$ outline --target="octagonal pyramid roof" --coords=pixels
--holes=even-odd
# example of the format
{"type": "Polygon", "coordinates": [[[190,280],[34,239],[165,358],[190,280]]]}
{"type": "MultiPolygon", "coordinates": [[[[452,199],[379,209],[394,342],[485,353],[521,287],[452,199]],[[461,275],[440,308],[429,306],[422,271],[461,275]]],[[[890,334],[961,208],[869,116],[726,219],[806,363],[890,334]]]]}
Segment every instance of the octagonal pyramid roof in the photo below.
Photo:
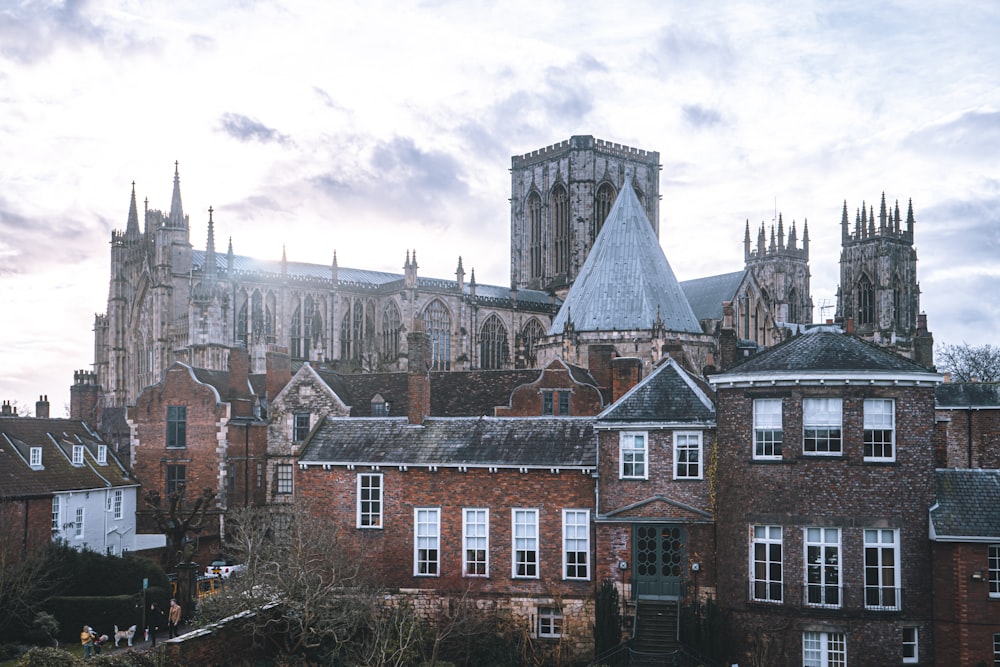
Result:
{"type": "Polygon", "coordinates": [[[549,330],[549,335],[562,333],[569,320],[577,331],[623,331],[652,329],[659,316],[667,331],[701,333],[702,329],[674,274],[633,188],[628,176],[585,262],[549,330]]]}

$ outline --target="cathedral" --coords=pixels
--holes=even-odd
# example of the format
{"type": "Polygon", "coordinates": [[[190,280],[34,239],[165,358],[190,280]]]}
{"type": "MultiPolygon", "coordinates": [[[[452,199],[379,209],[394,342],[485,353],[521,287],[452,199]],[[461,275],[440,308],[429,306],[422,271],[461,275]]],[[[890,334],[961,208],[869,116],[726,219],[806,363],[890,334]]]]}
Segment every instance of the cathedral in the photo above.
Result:
{"type": "MultiPolygon", "coordinates": [[[[225,370],[233,347],[248,349],[252,373],[263,373],[268,349],[286,349],[294,363],[309,362],[349,374],[405,370],[407,335],[417,319],[430,338],[432,370],[541,368],[555,358],[586,367],[592,352],[637,357],[650,366],[668,355],[698,375],[721,369],[812,324],[808,222],[786,224],[781,215],[770,228],[744,225],[744,267],[731,272],[679,283],[659,243],[659,154],[580,135],[511,159],[510,286],[477,284],[474,271],[467,277],[459,256],[453,277],[421,277],[416,250],[406,253],[400,274],[339,266],[332,248],[330,265],[289,261],[283,250],[281,258],[254,258],[235,254],[232,239],[223,253],[216,249],[213,213],[209,208],[204,251],[192,246],[190,217],[182,205],[179,166],[175,166],[169,212],[144,207],[140,217],[133,185],[125,230],[112,232],[110,286],[106,313],[96,315],[94,371],[79,374],[97,386],[102,408],[127,407],[176,360],[197,368],[225,370]]],[[[911,204],[904,228],[898,206],[889,214],[884,198],[879,216],[863,206],[851,231],[845,205],[837,321],[858,335],[930,365],[930,338],[919,312],[911,204]]]]}

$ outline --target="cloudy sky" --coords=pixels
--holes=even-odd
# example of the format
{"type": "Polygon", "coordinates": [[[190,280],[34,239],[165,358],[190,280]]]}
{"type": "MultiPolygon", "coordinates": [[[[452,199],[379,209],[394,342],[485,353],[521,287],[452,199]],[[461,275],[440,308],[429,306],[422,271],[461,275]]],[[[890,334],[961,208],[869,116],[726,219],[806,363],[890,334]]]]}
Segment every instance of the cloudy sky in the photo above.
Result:
{"type": "Polygon", "coordinates": [[[661,243],[680,280],[741,269],[745,221],[754,227],[782,212],[785,222],[808,220],[816,317],[832,316],[839,271],[840,214],[845,199],[852,214],[864,202],[913,200],[923,309],[938,343],[1000,343],[1000,4],[978,2],[668,2],[506,1],[502,2],[258,1],[0,0],[0,398],[32,407],[39,394],[50,396],[53,416],[63,416],[74,369],[88,369],[93,360],[92,317],[107,308],[110,231],[125,228],[132,181],[141,205],[169,210],[174,161],[179,161],[183,197],[195,247],[204,249],[210,205],[221,250],[232,236],[235,253],[294,260],[329,263],[335,250],[341,266],[400,271],[407,249],[416,249],[422,276],[453,277],[458,255],[482,283],[509,284],[509,157],[581,134],[661,152],[661,243]]]}

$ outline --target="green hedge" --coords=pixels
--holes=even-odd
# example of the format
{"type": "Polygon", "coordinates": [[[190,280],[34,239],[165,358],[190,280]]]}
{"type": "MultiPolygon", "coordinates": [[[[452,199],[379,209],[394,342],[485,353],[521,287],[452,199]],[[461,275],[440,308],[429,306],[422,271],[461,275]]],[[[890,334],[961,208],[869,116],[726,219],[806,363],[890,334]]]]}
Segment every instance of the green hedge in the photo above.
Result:
{"type": "MultiPolygon", "coordinates": [[[[53,598],[46,604],[46,610],[58,619],[60,630],[59,641],[78,641],[83,624],[91,626],[99,634],[106,634],[113,639],[114,626],[124,629],[134,624],[141,625],[142,609],[142,594],[128,595],[100,596],[61,596],[53,598]]],[[[170,590],[159,587],[150,587],[146,592],[146,606],[154,600],[161,609],[165,609],[170,597],[170,590]]],[[[137,629],[136,638],[141,637],[141,629],[137,629]]]]}

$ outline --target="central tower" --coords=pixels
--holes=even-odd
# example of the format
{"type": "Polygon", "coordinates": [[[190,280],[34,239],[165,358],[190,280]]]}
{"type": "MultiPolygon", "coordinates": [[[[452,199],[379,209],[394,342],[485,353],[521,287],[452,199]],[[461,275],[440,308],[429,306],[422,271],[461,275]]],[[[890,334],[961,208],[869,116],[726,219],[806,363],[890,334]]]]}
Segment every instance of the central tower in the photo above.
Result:
{"type": "Polygon", "coordinates": [[[512,158],[511,215],[511,285],[519,289],[542,289],[563,298],[578,274],[628,174],[655,235],[659,236],[659,153],[578,135],[559,143],[512,158]]]}

